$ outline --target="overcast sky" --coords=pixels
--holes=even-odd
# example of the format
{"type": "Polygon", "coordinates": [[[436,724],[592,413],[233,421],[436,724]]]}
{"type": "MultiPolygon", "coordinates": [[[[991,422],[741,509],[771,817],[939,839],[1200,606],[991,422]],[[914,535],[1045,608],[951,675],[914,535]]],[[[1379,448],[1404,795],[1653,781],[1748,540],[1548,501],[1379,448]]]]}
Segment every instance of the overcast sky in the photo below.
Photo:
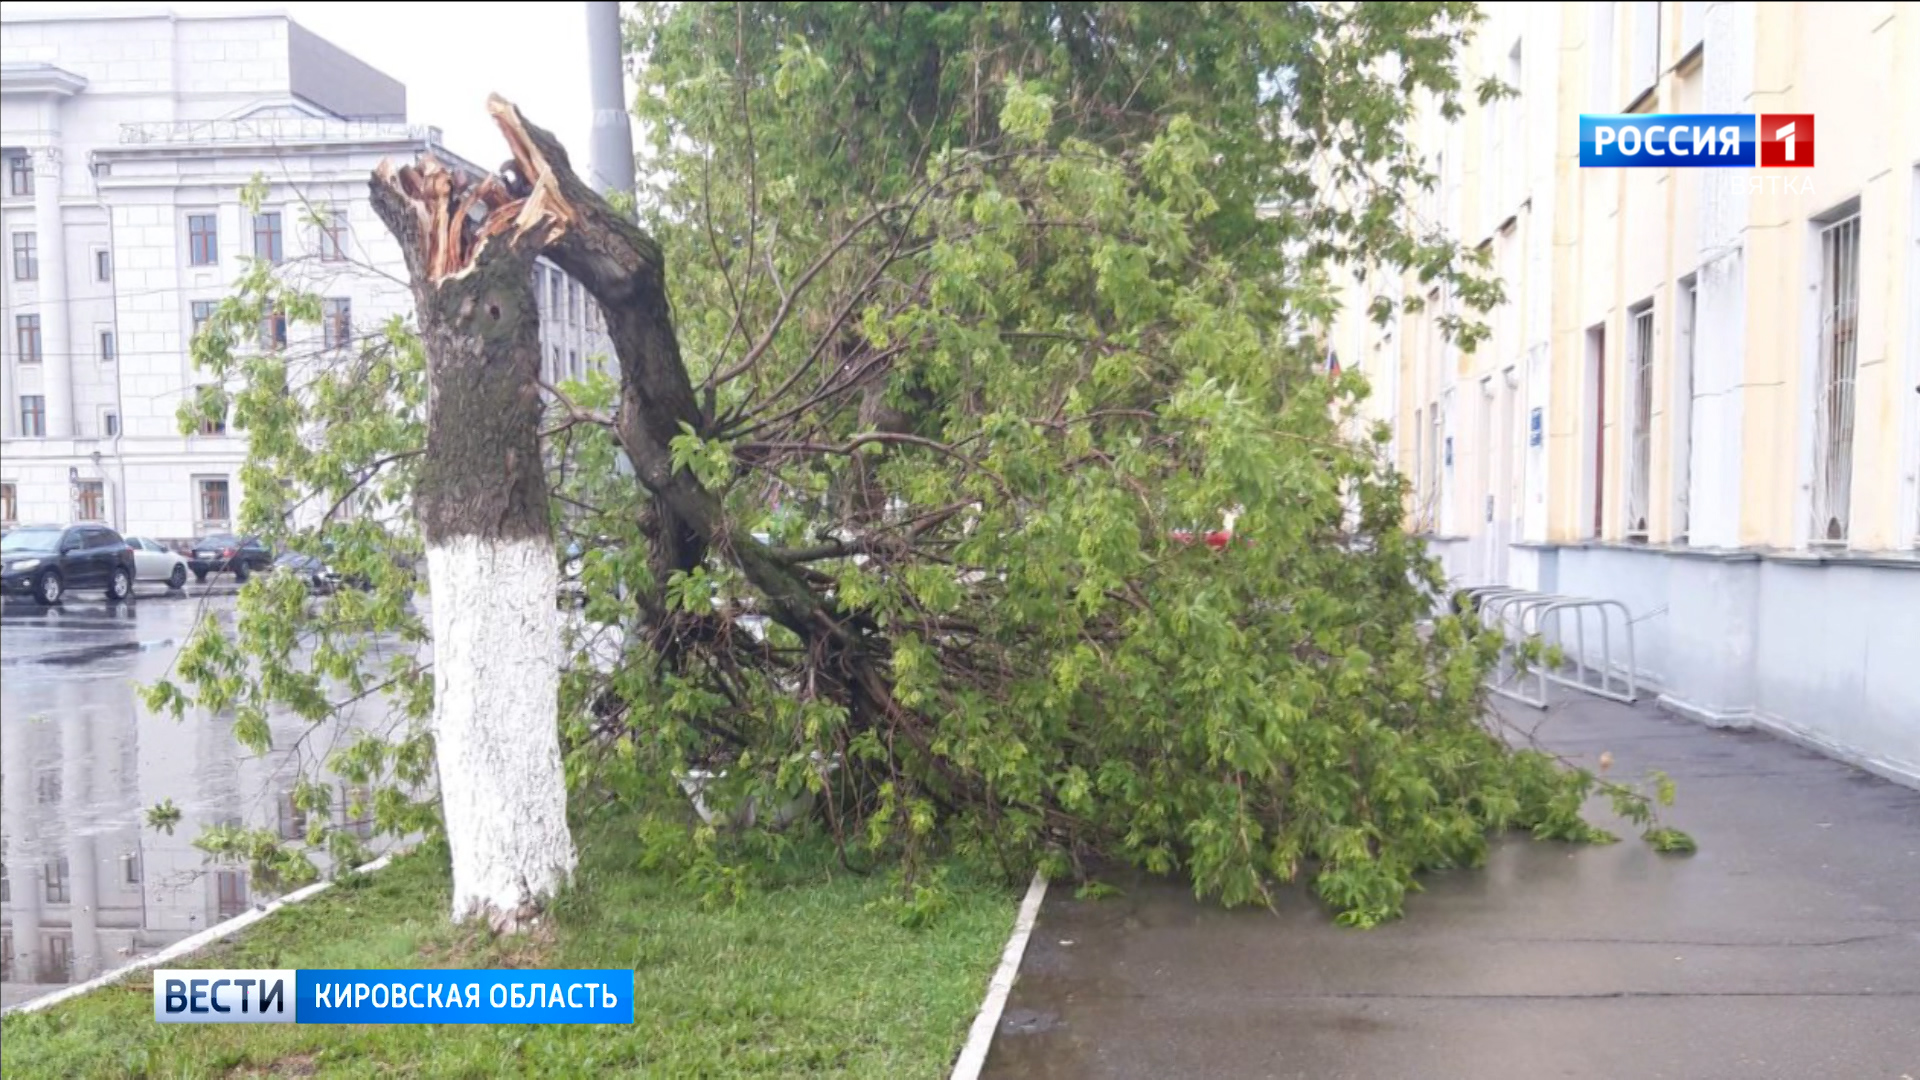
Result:
{"type": "Polygon", "coordinates": [[[171,10],[182,14],[279,11],[406,85],[410,122],[440,126],[449,149],[487,168],[506,158],[506,148],[484,111],[487,94],[497,91],[520,106],[529,118],[559,135],[577,163],[585,165],[591,116],[586,56],[585,3],[579,0],[537,4],[493,2],[436,4],[397,2],[242,2],[116,3],[27,1],[18,5],[22,12],[101,10],[171,10]]]}

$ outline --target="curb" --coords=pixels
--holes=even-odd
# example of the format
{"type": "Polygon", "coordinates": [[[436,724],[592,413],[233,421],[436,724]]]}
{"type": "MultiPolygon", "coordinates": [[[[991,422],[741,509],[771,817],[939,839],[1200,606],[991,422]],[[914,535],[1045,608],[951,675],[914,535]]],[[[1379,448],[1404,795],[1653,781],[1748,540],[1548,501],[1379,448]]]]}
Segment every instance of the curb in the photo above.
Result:
{"type": "Polygon", "coordinates": [[[983,1068],[994,1036],[1017,976],[1018,970],[1049,884],[1040,872],[1036,871],[1021,905],[1012,934],[1003,952],[1000,964],[991,980],[981,1011],[977,1015],[951,1075],[952,1080],[977,1080],[983,1068]]]}
{"type": "MultiPolygon", "coordinates": [[[[155,954],[63,990],[0,1010],[0,1015],[15,1015],[41,1011],[118,982],[137,972],[166,964],[230,937],[284,907],[302,902],[331,888],[335,881],[329,880],[314,883],[179,941],[155,954]]],[[[355,873],[372,873],[387,866],[392,858],[391,853],[357,868],[355,873]]]]}

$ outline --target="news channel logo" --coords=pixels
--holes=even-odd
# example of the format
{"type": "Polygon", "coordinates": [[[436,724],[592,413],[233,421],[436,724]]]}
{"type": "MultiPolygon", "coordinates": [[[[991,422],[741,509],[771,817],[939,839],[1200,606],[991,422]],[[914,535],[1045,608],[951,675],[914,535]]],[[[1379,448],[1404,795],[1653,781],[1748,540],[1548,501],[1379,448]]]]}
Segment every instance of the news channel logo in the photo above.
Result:
{"type": "Polygon", "coordinates": [[[416,1023],[633,1023],[633,971],[625,969],[583,970],[271,970],[160,969],[153,974],[154,1016],[157,1023],[411,1024],[416,1023]]]}
{"type": "Polygon", "coordinates": [[[1609,115],[1582,114],[1580,118],[1580,167],[1586,168],[1812,168],[1815,164],[1815,117],[1811,114],[1655,114],[1609,115]]]}

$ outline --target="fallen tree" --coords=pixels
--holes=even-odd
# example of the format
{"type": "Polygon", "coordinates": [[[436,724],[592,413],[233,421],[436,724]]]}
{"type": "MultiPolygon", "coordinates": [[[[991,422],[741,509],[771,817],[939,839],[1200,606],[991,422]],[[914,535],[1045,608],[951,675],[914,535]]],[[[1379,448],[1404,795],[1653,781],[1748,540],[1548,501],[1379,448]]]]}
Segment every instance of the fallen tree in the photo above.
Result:
{"type": "MultiPolygon", "coordinates": [[[[1517,827],[1562,840],[1599,838],[1579,812],[1596,779],[1508,745],[1488,727],[1480,686],[1493,647],[1445,616],[1423,629],[1443,579],[1402,525],[1403,481],[1372,438],[1348,438],[1367,388],[1356,374],[1328,379],[1306,332],[1334,313],[1333,272],[1415,273],[1461,305],[1443,324],[1468,349],[1501,290],[1454,240],[1419,228],[1411,200],[1432,178],[1401,128],[1418,98],[1459,109],[1452,57],[1477,18],[1469,4],[1211,7],[1203,20],[1174,5],[641,5],[642,101],[663,186],[636,226],[580,180],[559,143],[503,100],[489,106],[513,156],[496,177],[375,181],[390,226],[435,240],[410,256],[426,354],[490,357],[477,379],[513,429],[469,437],[472,476],[394,482],[420,499],[428,546],[464,527],[427,509],[441,485],[522,477],[530,374],[517,336],[471,352],[479,260],[497,261],[503,309],[521,321],[526,260],[543,253],[589,291],[603,314],[618,373],[552,387],[543,444],[554,522],[582,544],[584,608],[560,677],[559,722],[574,792],[621,800],[686,782],[711,806],[767,807],[813,791],[849,862],[880,856],[913,877],[929,847],[960,848],[1022,872],[1087,873],[1104,858],[1189,877],[1199,892],[1242,904],[1301,874],[1351,923],[1395,916],[1418,871],[1479,863],[1491,832],[1517,827]],[[1233,542],[1193,544],[1231,509],[1233,542]]],[[[259,459],[294,461],[334,496],[381,473],[406,436],[333,412],[324,425],[325,469],[275,443],[259,459]]],[[[254,420],[284,432],[299,419],[261,398],[254,420]]],[[[443,710],[457,679],[485,677],[464,668],[435,676],[443,710]]],[[[1639,792],[1607,787],[1635,817],[1652,813],[1639,792]]],[[[1398,310],[1385,288],[1371,306],[1382,319],[1398,310]]],[[[290,652],[268,657],[284,683],[290,652]]]]}

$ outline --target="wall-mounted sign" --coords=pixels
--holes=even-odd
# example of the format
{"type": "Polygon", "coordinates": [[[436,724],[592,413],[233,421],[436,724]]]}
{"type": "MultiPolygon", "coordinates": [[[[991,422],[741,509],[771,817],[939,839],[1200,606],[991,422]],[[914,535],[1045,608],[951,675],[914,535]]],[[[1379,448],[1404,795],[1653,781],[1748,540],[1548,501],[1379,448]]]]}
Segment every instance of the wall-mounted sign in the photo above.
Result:
{"type": "Polygon", "coordinates": [[[1543,437],[1543,417],[1541,408],[1536,407],[1531,410],[1529,422],[1529,446],[1534,447],[1541,447],[1543,437]]]}

